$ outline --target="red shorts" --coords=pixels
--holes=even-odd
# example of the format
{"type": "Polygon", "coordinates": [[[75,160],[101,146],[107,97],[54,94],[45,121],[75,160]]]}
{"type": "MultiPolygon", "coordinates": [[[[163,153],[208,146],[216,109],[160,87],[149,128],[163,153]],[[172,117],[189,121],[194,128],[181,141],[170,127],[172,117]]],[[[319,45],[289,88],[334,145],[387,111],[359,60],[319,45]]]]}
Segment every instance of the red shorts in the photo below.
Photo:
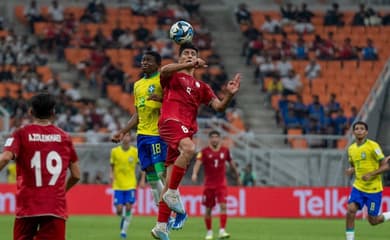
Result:
{"type": "Polygon", "coordinates": [[[188,137],[192,139],[192,137],[195,133],[195,131],[191,128],[187,126],[186,126],[179,122],[174,120],[168,120],[158,125],[160,126],[159,127],[159,131],[160,137],[168,146],[166,164],[167,165],[173,164],[179,155],[180,153],[178,149],[179,144],[181,140],[188,137]]]}
{"type": "Polygon", "coordinates": [[[223,187],[215,188],[205,188],[203,192],[202,203],[206,208],[213,208],[216,204],[217,203],[222,204],[226,204],[227,200],[227,187],[225,186],[221,186],[223,187]]]}
{"type": "Polygon", "coordinates": [[[51,239],[60,240],[65,240],[65,220],[63,219],[51,216],[40,216],[38,217],[32,217],[16,218],[14,226],[14,240],[28,240],[32,239],[37,240],[47,240],[51,239]]]}

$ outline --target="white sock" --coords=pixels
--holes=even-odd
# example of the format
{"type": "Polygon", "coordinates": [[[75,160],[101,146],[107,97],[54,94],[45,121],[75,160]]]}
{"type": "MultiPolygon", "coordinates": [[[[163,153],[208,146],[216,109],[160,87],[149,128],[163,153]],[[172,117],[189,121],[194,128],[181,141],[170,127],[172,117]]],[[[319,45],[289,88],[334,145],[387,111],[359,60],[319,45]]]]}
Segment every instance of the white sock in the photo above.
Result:
{"type": "Polygon", "coordinates": [[[386,221],[390,220],[390,212],[385,212],[383,213],[382,213],[384,217],[384,221],[386,221]]]}
{"type": "Polygon", "coordinates": [[[166,230],[167,228],[167,223],[163,222],[157,222],[157,224],[158,228],[166,230]]]}
{"type": "Polygon", "coordinates": [[[157,180],[159,181],[153,181],[149,182],[150,185],[152,189],[152,194],[154,199],[155,205],[156,203],[157,207],[160,199],[160,197],[163,187],[163,185],[161,180],[157,180]]]}
{"type": "Polygon", "coordinates": [[[347,231],[346,234],[346,240],[354,240],[354,231],[347,231]]]}
{"type": "Polygon", "coordinates": [[[126,233],[130,224],[132,216],[130,211],[129,213],[126,214],[129,216],[125,216],[124,219],[123,225],[121,231],[122,233],[126,233]]]}
{"type": "Polygon", "coordinates": [[[225,232],[225,229],[224,228],[220,228],[219,232],[222,233],[220,232],[225,232]]]}
{"type": "Polygon", "coordinates": [[[213,231],[212,230],[208,230],[207,233],[207,235],[213,235],[213,231]]]}
{"type": "Polygon", "coordinates": [[[178,192],[178,190],[176,189],[170,189],[168,188],[167,192],[171,194],[177,194],[178,192]]]}

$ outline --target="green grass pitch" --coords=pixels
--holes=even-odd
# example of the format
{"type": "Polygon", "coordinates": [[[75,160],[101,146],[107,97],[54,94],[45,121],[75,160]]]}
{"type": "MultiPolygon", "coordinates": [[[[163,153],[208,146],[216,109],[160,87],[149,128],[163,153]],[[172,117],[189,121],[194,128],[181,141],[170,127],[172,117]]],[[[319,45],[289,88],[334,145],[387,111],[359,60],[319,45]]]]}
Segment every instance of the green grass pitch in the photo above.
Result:
{"type": "MultiPolygon", "coordinates": [[[[345,239],[344,226],[344,220],[326,219],[266,219],[244,218],[228,218],[227,230],[231,235],[231,240],[330,240],[345,239]]],[[[67,225],[67,240],[120,240],[119,233],[119,218],[114,216],[110,217],[106,216],[70,216],[67,225]]],[[[171,240],[204,240],[205,230],[203,219],[198,217],[190,217],[183,230],[177,231],[173,231],[170,235],[171,240]]],[[[356,239],[363,239],[388,240],[390,235],[389,227],[390,222],[374,227],[370,226],[367,221],[359,219],[356,223],[356,239]]],[[[137,217],[136,215],[133,219],[128,232],[128,239],[143,240],[153,239],[150,235],[150,231],[154,224],[156,219],[155,217],[137,217]]],[[[0,240],[8,240],[12,239],[13,216],[0,216],[0,240]]],[[[219,223],[219,219],[214,216],[213,226],[215,237],[217,234],[219,223]]]]}

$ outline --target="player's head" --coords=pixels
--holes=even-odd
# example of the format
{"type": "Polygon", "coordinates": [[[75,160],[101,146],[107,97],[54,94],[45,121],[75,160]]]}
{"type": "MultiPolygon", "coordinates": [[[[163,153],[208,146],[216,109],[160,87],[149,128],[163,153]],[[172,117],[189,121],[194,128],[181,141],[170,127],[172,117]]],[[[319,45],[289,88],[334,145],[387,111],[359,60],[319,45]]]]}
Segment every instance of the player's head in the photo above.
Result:
{"type": "Polygon", "coordinates": [[[209,137],[209,141],[210,145],[214,148],[218,148],[221,141],[221,136],[220,132],[216,131],[217,130],[213,130],[211,131],[210,131],[208,135],[209,137]]]}
{"type": "Polygon", "coordinates": [[[366,122],[360,121],[358,121],[354,123],[352,127],[353,129],[353,133],[356,139],[359,140],[363,140],[368,134],[368,126],[366,122]]]}
{"type": "Polygon", "coordinates": [[[123,136],[122,143],[123,146],[129,146],[131,142],[131,133],[129,132],[127,133],[123,136]]]}
{"type": "Polygon", "coordinates": [[[189,62],[198,57],[198,53],[199,51],[197,47],[191,43],[188,42],[181,45],[180,44],[179,53],[179,58],[178,62],[181,63],[189,62]]]}
{"type": "Polygon", "coordinates": [[[151,74],[156,73],[161,64],[161,57],[159,53],[154,51],[148,51],[144,53],[141,61],[141,65],[142,71],[146,74],[151,74]]]}
{"type": "Polygon", "coordinates": [[[34,118],[41,119],[51,119],[54,115],[55,111],[54,109],[56,102],[54,96],[48,93],[38,93],[38,94],[32,97],[30,101],[31,108],[30,109],[31,114],[34,118]]]}

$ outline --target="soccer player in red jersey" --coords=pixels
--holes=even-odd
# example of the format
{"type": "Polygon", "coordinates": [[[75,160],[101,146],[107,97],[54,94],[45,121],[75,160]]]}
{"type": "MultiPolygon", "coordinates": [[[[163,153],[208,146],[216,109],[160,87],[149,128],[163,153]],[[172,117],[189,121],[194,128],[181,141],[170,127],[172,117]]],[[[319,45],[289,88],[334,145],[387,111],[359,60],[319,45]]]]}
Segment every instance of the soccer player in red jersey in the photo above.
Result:
{"type": "Polygon", "coordinates": [[[220,227],[218,239],[225,239],[231,237],[225,230],[227,219],[226,209],[227,187],[227,180],[225,174],[226,173],[225,166],[227,161],[236,176],[238,186],[241,184],[238,170],[231,157],[229,149],[221,145],[221,134],[217,131],[211,131],[209,134],[209,145],[203,149],[198,153],[196,162],[193,169],[192,180],[193,182],[197,182],[198,173],[202,164],[204,167],[204,183],[203,200],[202,204],[206,207],[205,217],[205,221],[207,232],[205,239],[208,240],[213,240],[212,223],[212,217],[211,215],[213,207],[216,205],[216,201],[220,206],[220,227]]]}
{"type": "Polygon", "coordinates": [[[163,99],[159,124],[159,130],[160,136],[168,145],[167,158],[166,162],[167,168],[167,183],[162,192],[162,200],[159,204],[158,220],[156,225],[152,230],[152,236],[157,239],[165,240],[169,240],[169,236],[167,226],[168,219],[172,210],[178,213],[186,213],[177,189],[195,152],[195,144],[192,140],[192,136],[196,133],[197,129],[196,119],[198,110],[201,104],[208,105],[218,111],[224,111],[235,94],[239,91],[241,75],[236,73],[235,77],[226,84],[226,93],[221,100],[217,97],[208,84],[194,78],[194,72],[196,68],[207,67],[206,62],[202,59],[198,57],[198,49],[190,43],[180,44],[178,63],[174,63],[163,66],[160,73],[160,81],[163,88],[163,99]]]}
{"type": "Polygon", "coordinates": [[[16,217],[14,225],[14,240],[41,240],[46,239],[65,240],[65,221],[67,218],[67,211],[65,193],[79,181],[80,177],[80,172],[77,155],[69,135],[51,123],[54,117],[55,98],[51,95],[47,93],[41,93],[34,96],[31,100],[31,105],[30,112],[33,118],[33,123],[25,126],[15,131],[12,136],[6,139],[3,152],[0,156],[0,171],[4,168],[10,160],[16,161],[17,173],[16,212],[16,217]],[[70,169],[70,176],[66,181],[67,169],[70,169]]]}

